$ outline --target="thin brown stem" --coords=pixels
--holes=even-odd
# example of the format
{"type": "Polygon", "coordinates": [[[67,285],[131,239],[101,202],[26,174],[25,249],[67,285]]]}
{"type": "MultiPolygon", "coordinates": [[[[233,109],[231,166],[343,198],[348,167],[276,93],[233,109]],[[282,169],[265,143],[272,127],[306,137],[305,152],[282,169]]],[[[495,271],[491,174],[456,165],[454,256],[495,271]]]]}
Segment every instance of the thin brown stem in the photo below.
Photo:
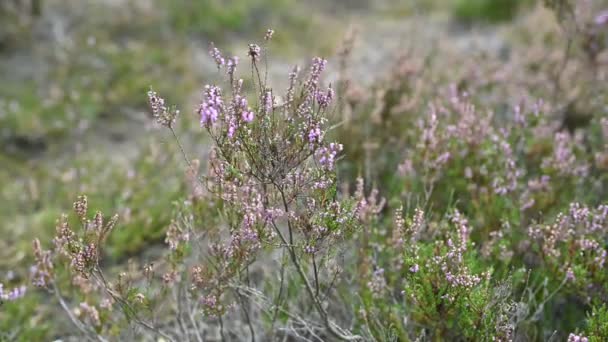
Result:
{"type": "Polygon", "coordinates": [[[84,326],[77,317],[75,317],[72,311],[67,304],[64,299],[61,295],[59,289],[53,280],[52,286],[54,294],[60,305],[67,315],[70,320],[76,327],[87,339],[95,341],[96,340],[100,342],[107,342],[107,340],[101,336],[95,333],[88,330],[85,325],[84,326]]]}

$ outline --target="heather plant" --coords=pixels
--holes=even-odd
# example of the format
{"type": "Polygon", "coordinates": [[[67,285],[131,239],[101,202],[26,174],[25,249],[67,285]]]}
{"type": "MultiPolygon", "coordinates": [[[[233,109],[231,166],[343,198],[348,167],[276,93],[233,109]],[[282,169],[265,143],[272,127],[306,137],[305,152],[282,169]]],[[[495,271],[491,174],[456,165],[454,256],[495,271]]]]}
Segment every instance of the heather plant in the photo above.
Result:
{"type": "Polygon", "coordinates": [[[375,263],[377,268],[366,288],[362,288],[363,300],[361,319],[370,330],[370,334],[378,340],[385,340],[382,331],[388,328],[400,341],[424,337],[435,339],[491,339],[508,340],[514,337],[515,318],[512,312],[513,306],[509,284],[501,284],[492,279],[493,268],[486,268],[478,260],[470,238],[471,230],[466,218],[456,210],[440,221],[428,222],[423,211],[416,209],[412,218],[405,220],[401,208],[396,211],[389,242],[390,250],[381,249],[387,233],[375,237],[375,263]]]}
{"type": "MultiPolygon", "coordinates": [[[[583,36],[591,31],[598,37],[604,32],[584,9],[578,8],[573,12],[581,30],[546,33],[546,37],[562,37],[567,53],[557,53],[534,68],[525,61],[499,55],[455,64],[448,73],[435,67],[433,56],[418,57],[409,52],[392,68],[390,76],[365,95],[353,85],[343,94],[349,114],[337,133],[345,143],[345,161],[340,166],[345,174],[364,173],[367,179],[378,184],[380,193],[389,197],[388,209],[395,210],[404,204],[411,215],[413,207],[425,213],[426,227],[433,227],[417,238],[414,253],[422,262],[431,256],[441,260],[442,248],[448,248],[446,235],[437,229],[446,215],[456,210],[468,219],[471,245],[463,265],[481,280],[465,291],[476,296],[472,301],[486,308],[492,307],[496,315],[481,316],[470,309],[471,300],[461,307],[456,300],[449,311],[432,290],[450,288],[431,276],[435,272],[444,277],[445,272],[427,268],[422,284],[433,284],[428,291],[409,291],[421,305],[403,305],[391,295],[369,296],[364,302],[368,323],[377,339],[414,333],[410,326],[422,327],[411,338],[421,335],[448,338],[472,338],[478,328],[497,338],[547,339],[553,335],[565,338],[581,324],[580,316],[592,308],[594,301],[604,302],[601,286],[605,272],[597,266],[603,252],[605,236],[598,227],[594,234],[563,216],[572,208],[584,208],[579,220],[601,222],[605,178],[601,169],[604,146],[601,105],[596,106],[606,95],[599,83],[602,74],[582,72],[595,69],[595,60],[602,60],[601,53],[589,57],[583,36]],[[587,103],[586,111],[596,118],[581,124],[570,119],[580,108],[579,103],[587,103]],[[545,256],[543,241],[556,241],[556,255],[545,256]],[[537,228],[553,237],[530,236],[537,228]],[[354,131],[365,138],[363,142],[349,139],[354,131]],[[545,220],[563,222],[554,226],[544,224],[545,220]],[[567,75],[578,75],[569,79],[570,86],[563,85],[567,75]],[[577,274],[585,279],[576,285],[577,274]],[[585,294],[595,287],[594,296],[585,294]],[[405,316],[410,323],[398,322],[405,316]],[[500,297],[500,306],[492,301],[500,297]],[[498,326],[509,327],[499,331],[498,326]]],[[[401,286],[394,279],[405,282],[412,277],[407,268],[421,275],[422,264],[409,257],[402,260],[394,256],[400,229],[390,231],[385,217],[378,225],[368,273],[370,287],[389,289],[395,293],[401,286]]]]}
{"type": "MultiPolygon", "coordinates": [[[[322,87],[321,76],[327,62],[321,58],[314,58],[307,74],[301,78],[297,67],[290,73],[288,90],[281,97],[265,83],[266,75],[259,70],[266,59],[266,48],[251,43],[248,53],[253,77],[250,85],[256,101],[250,106],[244,89],[245,81],[237,78],[238,57],[224,58],[216,47],[211,46],[210,53],[220,71],[225,69],[228,81],[227,91],[215,85],[206,85],[197,112],[201,124],[212,140],[207,176],[197,176],[197,162],[190,160],[183,150],[193,191],[192,207],[198,209],[193,203],[203,199],[213,204],[201,211],[193,211],[170,224],[165,238],[170,250],[164,263],[164,274],[157,280],[151,266],[144,267],[140,282],[132,272],[119,273],[115,280],[109,280],[100,264],[104,243],[116,223],[116,216],[106,223],[101,212],[88,219],[86,197],[82,197],[73,205],[82,230],[75,232],[64,215],[58,222],[52,250],[44,250],[37,239],[34,243],[35,265],[32,275],[33,284],[53,292],[72,322],[84,336],[96,339],[123,333],[131,323],[167,339],[176,339],[153,317],[171,287],[181,289],[176,299],[178,306],[174,324],[179,326],[181,337],[203,336],[194,316],[202,315],[217,319],[221,336],[225,339],[224,317],[233,317],[237,303],[254,339],[255,331],[249,307],[253,301],[271,297],[259,291],[250,271],[264,254],[283,256],[276,298],[261,308],[262,312],[269,315],[270,333],[274,334],[278,319],[294,327],[282,334],[319,334],[343,340],[360,339],[338,324],[327,304],[339,272],[339,245],[357,231],[370,206],[360,192],[352,199],[338,197],[334,167],[343,145],[326,141],[329,109],[334,96],[332,87],[322,87]],[[314,311],[301,318],[285,300],[290,294],[311,306],[314,311]],[[205,221],[204,233],[195,224],[207,210],[216,211],[220,218],[215,228],[205,221]],[[72,284],[78,304],[74,311],[61,289],[61,279],[72,284]],[[302,286],[303,293],[289,293],[288,286],[302,286]],[[149,284],[162,279],[158,287],[149,284]],[[189,322],[183,323],[183,315],[189,316],[189,322]]],[[[153,115],[157,122],[173,132],[179,112],[151,90],[148,96],[153,115]]],[[[271,40],[274,31],[269,30],[264,38],[267,43],[271,40]]]]}
{"type": "Polygon", "coordinates": [[[585,338],[589,341],[600,341],[605,338],[608,334],[608,327],[607,323],[608,313],[605,304],[594,306],[590,314],[587,315],[586,323],[585,325],[584,334],[578,335],[574,334],[570,334],[569,339],[576,340],[578,337],[581,342],[585,338]]]}

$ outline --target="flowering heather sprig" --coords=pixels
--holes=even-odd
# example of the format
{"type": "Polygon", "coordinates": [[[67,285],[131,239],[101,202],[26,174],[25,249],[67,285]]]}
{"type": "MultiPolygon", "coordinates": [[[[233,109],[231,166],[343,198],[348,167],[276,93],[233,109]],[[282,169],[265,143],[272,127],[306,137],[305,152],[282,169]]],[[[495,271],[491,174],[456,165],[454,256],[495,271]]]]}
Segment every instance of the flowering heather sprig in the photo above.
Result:
{"type": "MultiPolygon", "coordinates": [[[[479,275],[472,274],[468,267],[464,261],[464,256],[467,251],[470,232],[467,219],[456,210],[451,216],[451,220],[457,229],[457,241],[455,242],[449,237],[446,243],[447,249],[445,254],[434,257],[433,263],[440,268],[441,272],[445,275],[445,279],[448,284],[455,288],[459,288],[470,289],[477,285],[481,282],[483,277],[489,277],[489,273],[483,273],[479,275]]],[[[445,299],[452,300],[449,296],[445,299]]]]}
{"type": "Polygon", "coordinates": [[[98,311],[96,307],[85,302],[81,302],[74,310],[75,315],[83,321],[85,321],[94,326],[97,327],[101,325],[100,316],[98,311]]]}
{"type": "Polygon", "coordinates": [[[31,274],[32,284],[37,287],[47,287],[50,283],[53,278],[54,274],[54,267],[51,252],[43,250],[42,249],[39,239],[34,239],[33,244],[33,250],[34,254],[35,262],[31,269],[31,274]]]}
{"type": "Polygon", "coordinates": [[[316,157],[319,163],[324,169],[333,171],[337,155],[337,154],[343,150],[343,145],[335,143],[330,143],[328,147],[322,147],[316,151],[316,157]]]}
{"type": "Polygon", "coordinates": [[[369,222],[377,216],[385,206],[386,202],[385,198],[378,198],[379,193],[377,189],[373,188],[370,193],[366,198],[365,194],[364,183],[363,179],[360,176],[357,180],[356,189],[354,196],[355,200],[357,200],[357,204],[355,212],[358,218],[363,222],[369,222]]]}
{"type": "Polygon", "coordinates": [[[398,249],[396,248],[401,248],[405,240],[405,220],[403,217],[403,206],[401,206],[395,210],[393,223],[392,236],[392,242],[393,248],[398,249]]]}
{"type": "Polygon", "coordinates": [[[308,132],[307,138],[311,149],[315,149],[323,139],[324,135],[320,127],[320,124],[316,123],[310,125],[308,132]]]}
{"type": "Polygon", "coordinates": [[[379,298],[383,296],[383,293],[386,289],[387,285],[386,280],[384,274],[384,268],[377,268],[373,273],[371,279],[367,284],[368,287],[372,293],[373,298],[379,298]]]}
{"type": "Polygon", "coordinates": [[[566,271],[566,279],[567,281],[574,282],[576,279],[574,272],[571,267],[568,267],[566,271]]]}
{"type": "Polygon", "coordinates": [[[25,295],[26,291],[26,287],[24,286],[16,287],[12,289],[8,290],[4,290],[4,284],[0,282],[0,302],[3,301],[14,301],[21,298],[25,295]]]}
{"type": "Polygon", "coordinates": [[[204,98],[202,102],[201,102],[197,111],[200,117],[201,126],[204,126],[208,128],[214,124],[218,119],[220,114],[223,110],[223,102],[220,88],[216,86],[206,85],[203,96],[204,98]]]}
{"type": "Polygon", "coordinates": [[[98,258],[98,246],[94,243],[90,243],[80,247],[79,250],[71,255],[71,266],[79,273],[83,274],[87,274],[90,270],[93,267],[97,264],[98,258]]]}
{"type": "Polygon", "coordinates": [[[72,279],[72,285],[73,285],[78,288],[81,292],[81,293],[86,295],[91,293],[92,291],[97,289],[97,285],[92,282],[92,279],[88,278],[85,277],[80,274],[76,274],[72,279]]]}
{"type": "Polygon", "coordinates": [[[519,182],[520,177],[522,176],[523,172],[517,168],[516,162],[514,157],[512,148],[508,141],[510,132],[505,130],[499,134],[492,134],[491,139],[499,146],[500,158],[503,161],[504,165],[501,171],[496,174],[492,183],[495,193],[502,196],[515,191],[519,182]]]}
{"type": "Polygon", "coordinates": [[[418,258],[419,245],[417,242],[424,223],[424,213],[421,209],[416,208],[413,219],[407,222],[403,217],[403,207],[399,207],[395,212],[395,217],[393,223],[393,232],[391,240],[392,247],[396,254],[397,259],[392,261],[392,264],[399,270],[403,268],[404,262],[404,255],[408,257],[409,260],[407,264],[409,273],[416,273],[420,270],[420,266],[415,262],[418,258]]]}
{"type": "Polygon", "coordinates": [[[82,232],[78,234],[69,227],[67,215],[63,215],[57,220],[56,229],[56,234],[53,240],[54,249],[50,251],[43,250],[38,239],[33,241],[35,263],[30,270],[31,283],[36,287],[47,288],[55,286],[55,282],[57,265],[66,265],[71,277],[72,285],[79,289],[81,293],[86,295],[99,288],[99,284],[92,283],[91,276],[98,264],[100,255],[100,250],[105,240],[116,224],[119,216],[115,215],[105,223],[102,212],[97,212],[91,220],[87,219],[87,201],[85,196],[80,196],[74,204],[74,211],[82,223],[82,232]]]}
{"type": "Polygon", "coordinates": [[[165,273],[162,277],[163,282],[165,286],[169,287],[174,285],[178,282],[180,281],[180,275],[177,270],[172,270],[170,271],[165,273]]]}
{"type": "Polygon", "coordinates": [[[170,249],[174,251],[179,247],[180,243],[187,243],[190,239],[190,234],[182,229],[175,221],[172,221],[167,231],[165,241],[169,246],[170,249]]]}
{"type": "Polygon", "coordinates": [[[425,215],[424,211],[419,208],[416,208],[414,212],[414,216],[413,217],[412,222],[408,227],[406,231],[406,235],[410,236],[411,241],[416,241],[422,230],[425,223],[425,220],[424,215],[425,215]]]}
{"type": "Polygon", "coordinates": [[[575,154],[576,146],[581,146],[582,143],[578,137],[573,137],[566,132],[559,132],[555,134],[553,154],[544,159],[541,166],[544,169],[555,170],[558,174],[562,176],[585,177],[589,171],[589,165],[585,162],[577,159],[575,154]]]}
{"type": "Polygon", "coordinates": [[[159,125],[169,128],[173,127],[179,114],[179,110],[175,108],[168,108],[165,103],[165,100],[157,95],[158,94],[151,89],[148,93],[148,99],[152,112],[154,118],[159,125]]]}
{"type": "Polygon", "coordinates": [[[238,66],[239,58],[236,56],[235,56],[228,58],[226,65],[226,71],[230,78],[233,79],[236,70],[237,64],[238,66]]]}
{"type": "Polygon", "coordinates": [[[274,105],[274,99],[271,88],[264,91],[262,99],[263,109],[263,113],[264,115],[268,115],[272,112],[274,105]]]}
{"type": "Polygon", "coordinates": [[[81,220],[85,221],[87,216],[88,204],[87,197],[83,195],[84,196],[79,196],[76,202],[74,202],[73,207],[76,214],[81,220]]]}
{"type": "Polygon", "coordinates": [[[311,91],[312,95],[316,95],[315,89],[316,91],[320,78],[320,76],[324,70],[327,64],[327,60],[319,57],[314,57],[311,66],[308,80],[305,84],[305,88],[311,91]]]}
{"type": "Polygon", "coordinates": [[[520,201],[522,203],[519,210],[525,210],[529,209],[534,206],[536,202],[533,196],[538,193],[541,194],[552,190],[551,177],[547,175],[544,175],[538,178],[533,178],[528,180],[527,186],[521,196],[520,201]]]}
{"type": "MultiPolygon", "coordinates": [[[[451,219],[452,223],[456,225],[458,229],[458,239],[461,244],[460,247],[463,253],[468,243],[470,234],[470,230],[468,220],[456,209],[453,214],[451,219]]],[[[459,256],[460,261],[461,256],[459,256]]]]}
{"type": "Polygon", "coordinates": [[[574,270],[585,269],[585,281],[602,282],[603,276],[601,270],[605,267],[607,251],[604,243],[605,235],[608,230],[608,206],[602,205],[595,208],[589,208],[573,202],[568,213],[559,213],[553,223],[543,225],[539,224],[530,226],[527,234],[539,245],[543,262],[555,272],[563,275],[569,280],[575,280],[574,270]]]}
{"type": "MultiPolygon", "coordinates": [[[[240,97],[242,98],[239,98],[238,104],[236,108],[236,111],[241,113],[241,120],[246,123],[250,123],[254,120],[254,116],[255,116],[254,112],[248,105],[247,101],[244,97],[240,97]]],[[[272,107],[270,103],[269,109],[269,113],[272,107]]]]}
{"type": "Polygon", "coordinates": [[[295,92],[296,82],[300,71],[300,67],[296,65],[289,74],[288,79],[289,77],[289,85],[285,96],[286,100],[286,104],[289,108],[293,105],[295,92]]]}
{"type": "MultiPolygon", "coordinates": [[[[74,244],[75,233],[71,229],[68,224],[67,219],[67,215],[62,215],[57,222],[56,227],[56,235],[53,239],[53,243],[55,247],[55,252],[59,253],[60,255],[67,256],[71,253],[71,249],[74,244]]],[[[80,217],[82,220],[86,220],[86,214],[80,217]]],[[[76,209],[77,213],[81,209],[76,209]]]]}
{"type": "Polygon", "coordinates": [[[430,106],[428,114],[425,119],[419,120],[418,125],[421,132],[421,136],[419,142],[417,146],[419,150],[425,151],[430,154],[438,152],[440,146],[440,142],[438,134],[439,121],[437,116],[437,112],[435,106],[430,106]]]}
{"type": "Polygon", "coordinates": [[[454,89],[449,103],[452,114],[456,119],[456,123],[447,126],[446,130],[449,136],[463,140],[470,147],[474,147],[478,146],[489,136],[493,133],[492,120],[493,115],[492,112],[479,113],[479,112],[466,94],[459,93],[454,89]]]}
{"type": "Polygon", "coordinates": [[[220,51],[219,50],[212,41],[209,47],[209,54],[214,60],[219,71],[223,65],[224,67],[225,61],[225,60],[222,56],[220,51]]]}
{"type": "Polygon", "coordinates": [[[588,338],[581,335],[573,334],[575,333],[570,333],[568,337],[568,342],[587,342],[589,341],[588,338]]]}
{"type": "Polygon", "coordinates": [[[316,95],[316,100],[319,106],[319,108],[323,109],[327,108],[333,99],[334,95],[334,92],[330,85],[327,90],[325,92],[320,90],[317,90],[316,95]]]}

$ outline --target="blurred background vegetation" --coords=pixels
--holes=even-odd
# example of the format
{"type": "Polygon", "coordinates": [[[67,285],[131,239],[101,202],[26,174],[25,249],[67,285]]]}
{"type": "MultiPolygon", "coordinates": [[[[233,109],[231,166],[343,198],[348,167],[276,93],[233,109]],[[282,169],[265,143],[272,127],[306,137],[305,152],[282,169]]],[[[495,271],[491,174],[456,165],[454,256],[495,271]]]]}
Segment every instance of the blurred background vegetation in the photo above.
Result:
{"type": "MultiPolygon", "coordinates": [[[[145,93],[151,87],[182,109],[183,117],[178,128],[179,132],[191,132],[186,146],[191,157],[205,159],[206,145],[197,128],[197,121],[192,112],[203,84],[219,77],[207,55],[207,46],[212,40],[225,51],[243,56],[245,51],[234,51],[233,47],[260,40],[269,26],[277,30],[272,52],[275,70],[270,70],[271,77],[285,79],[290,65],[316,55],[333,56],[350,25],[356,24],[377,43],[384,44],[384,31],[374,32],[386,22],[389,30],[411,21],[438,17],[447,26],[426,26],[425,30],[448,30],[452,28],[508,24],[522,9],[533,5],[533,0],[423,0],[409,1],[335,0],[331,1],[261,0],[5,0],[0,3],[0,216],[0,282],[17,283],[26,278],[32,237],[48,240],[53,236],[55,219],[69,208],[77,194],[86,193],[92,206],[107,213],[120,213],[121,226],[113,235],[108,254],[112,263],[120,263],[131,257],[140,255],[145,247],[161,243],[176,202],[184,198],[187,186],[183,179],[183,160],[170,136],[154,127],[148,114],[145,93]]],[[[36,304],[40,298],[31,297],[16,305],[7,304],[0,314],[0,329],[24,322],[21,339],[38,340],[53,334],[55,327],[43,322],[47,312],[36,304]]],[[[357,50],[362,59],[354,73],[369,74],[384,72],[388,52],[381,54],[363,40],[357,50]]]]}

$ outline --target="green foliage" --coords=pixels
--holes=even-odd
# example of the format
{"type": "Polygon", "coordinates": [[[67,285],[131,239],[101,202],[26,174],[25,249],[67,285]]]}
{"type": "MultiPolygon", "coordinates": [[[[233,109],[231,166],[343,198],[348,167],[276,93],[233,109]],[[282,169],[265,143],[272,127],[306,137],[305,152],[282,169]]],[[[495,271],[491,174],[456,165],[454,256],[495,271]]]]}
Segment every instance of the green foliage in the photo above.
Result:
{"type": "Polygon", "coordinates": [[[466,22],[486,22],[491,23],[507,21],[513,18],[523,6],[528,5],[534,1],[526,0],[455,0],[453,4],[453,14],[456,19],[466,22]]]}
{"type": "MultiPolygon", "coordinates": [[[[229,0],[225,1],[219,0],[204,0],[198,1],[178,0],[165,3],[171,25],[176,31],[218,38],[230,33],[242,32],[248,28],[254,27],[254,23],[263,22],[268,23],[276,13],[287,18],[296,17],[288,11],[294,4],[293,0],[229,0]]],[[[264,27],[259,27],[260,31],[263,32],[264,27]]]]}
{"type": "Polygon", "coordinates": [[[17,302],[3,302],[0,306],[0,341],[30,341],[43,340],[48,337],[55,327],[49,321],[49,312],[45,308],[41,307],[42,296],[37,294],[31,294],[17,302]]]}
{"type": "Polygon", "coordinates": [[[605,341],[608,337],[608,307],[604,304],[593,306],[591,313],[587,315],[586,326],[584,330],[586,335],[591,342],[596,342],[605,341]]]}
{"type": "MultiPolygon", "coordinates": [[[[39,141],[46,146],[65,141],[77,125],[94,126],[99,125],[99,119],[114,120],[125,115],[126,110],[144,110],[147,106],[139,95],[146,92],[152,84],[157,84],[159,90],[163,90],[178,101],[186,101],[183,94],[194,88],[194,79],[182,76],[190,69],[186,56],[177,56],[163,44],[153,42],[129,44],[125,49],[110,41],[97,41],[96,46],[88,46],[82,41],[78,51],[67,51],[70,57],[65,61],[59,61],[47,77],[50,81],[42,87],[40,83],[31,81],[4,83],[0,86],[0,95],[3,101],[2,110],[6,113],[0,117],[0,125],[10,129],[3,138],[9,143],[19,137],[39,141]]],[[[175,42],[175,50],[182,50],[183,46],[175,42]]]]}

